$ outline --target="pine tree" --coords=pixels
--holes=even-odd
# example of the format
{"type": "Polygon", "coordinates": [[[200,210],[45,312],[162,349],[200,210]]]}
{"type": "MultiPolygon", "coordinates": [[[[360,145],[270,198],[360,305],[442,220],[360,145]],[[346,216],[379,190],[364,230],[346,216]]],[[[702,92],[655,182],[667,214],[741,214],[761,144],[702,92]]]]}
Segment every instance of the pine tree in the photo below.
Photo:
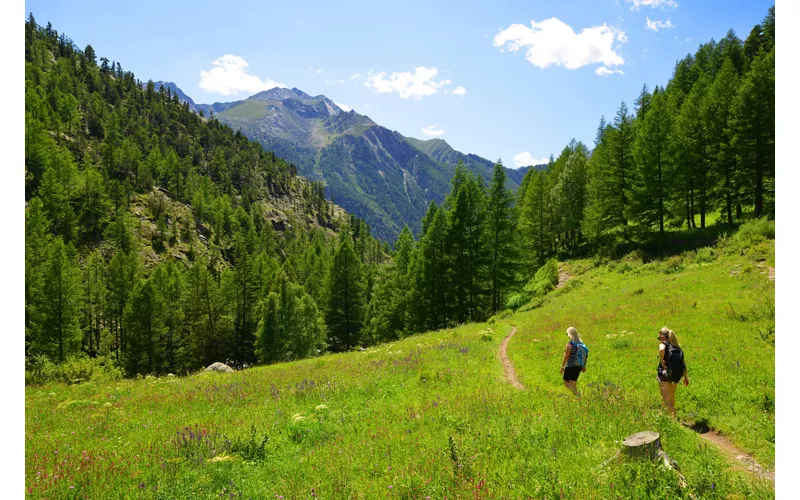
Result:
{"type": "Polygon", "coordinates": [[[36,345],[36,351],[44,353],[57,360],[63,362],[71,355],[79,352],[82,335],[80,327],[81,303],[80,271],[75,267],[70,256],[71,251],[58,236],[49,247],[47,260],[44,265],[43,284],[41,306],[42,323],[34,341],[36,345]]]}
{"type": "Polygon", "coordinates": [[[108,298],[106,302],[108,309],[108,316],[114,336],[114,349],[117,362],[121,362],[121,355],[126,349],[126,333],[125,310],[134,285],[138,280],[138,261],[135,254],[128,254],[123,250],[118,250],[109,262],[107,270],[108,274],[107,284],[108,290],[108,298]]]}
{"type": "Polygon", "coordinates": [[[163,299],[154,285],[152,278],[138,280],[134,286],[125,310],[126,322],[128,326],[128,334],[125,357],[125,364],[129,374],[146,373],[158,373],[162,364],[163,352],[160,343],[163,332],[163,318],[165,306],[163,299]]]}
{"type": "Polygon", "coordinates": [[[696,82],[684,102],[675,124],[675,130],[678,148],[677,167],[677,175],[679,190],[682,195],[687,225],[689,229],[696,227],[695,215],[699,212],[701,217],[701,227],[705,227],[705,215],[709,208],[708,203],[709,188],[712,184],[708,159],[706,150],[708,143],[701,113],[702,106],[708,87],[710,77],[704,73],[696,82]]]}
{"type": "Polygon", "coordinates": [[[587,173],[588,149],[581,143],[573,143],[563,169],[560,173],[553,189],[553,193],[559,201],[555,205],[561,224],[563,246],[574,251],[582,240],[582,228],[585,209],[587,202],[587,173]]]}
{"type": "Polygon", "coordinates": [[[84,301],[85,319],[84,323],[85,333],[85,346],[89,356],[95,356],[99,354],[101,349],[101,333],[103,326],[106,307],[107,291],[105,280],[106,266],[103,258],[99,251],[95,251],[90,254],[83,272],[84,301]]]}
{"type": "Polygon", "coordinates": [[[30,200],[25,217],[25,321],[26,356],[32,342],[43,326],[43,298],[45,264],[48,258],[48,250],[52,237],[49,231],[50,224],[41,201],[37,196],[30,200]]]}
{"type": "Polygon", "coordinates": [[[495,313],[501,308],[505,301],[505,296],[514,284],[517,256],[515,236],[515,228],[516,222],[513,204],[514,200],[513,195],[505,186],[506,181],[505,170],[499,160],[495,165],[489,192],[487,212],[487,239],[489,254],[488,270],[489,286],[491,297],[491,314],[495,313]]]}
{"type": "Polygon", "coordinates": [[[727,57],[723,63],[714,80],[703,103],[702,110],[702,117],[708,140],[708,155],[714,175],[719,181],[718,186],[715,190],[714,198],[722,203],[724,208],[723,212],[728,224],[733,224],[733,207],[737,196],[735,181],[737,170],[735,151],[731,146],[733,132],[729,125],[731,119],[732,103],[736,95],[739,84],[739,79],[733,61],[727,57]]]}
{"type": "Polygon", "coordinates": [[[743,196],[754,204],[754,216],[759,217],[766,213],[774,214],[775,137],[775,49],[755,57],[751,65],[751,69],[744,77],[732,104],[731,127],[734,131],[733,142],[745,179],[743,196]]]}
{"type": "Polygon", "coordinates": [[[650,110],[639,125],[634,150],[634,155],[638,169],[633,191],[631,212],[636,222],[648,228],[658,224],[659,233],[663,238],[666,209],[669,202],[671,180],[674,174],[672,166],[670,144],[672,140],[673,120],[666,93],[656,88],[652,98],[650,110]]]}
{"type": "Polygon", "coordinates": [[[326,323],[328,327],[331,347],[335,350],[347,350],[359,344],[365,304],[365,294],[362,265],[354,251],[350,238],[345,238],[336,250],[327,280],[327,289],[328,305],[326,313],[326,323]]]}
{"type": "Polygon", "coordinates": [[[519,225],[519,231],[523,246],[523,254],[528,256],[526,264],[529,269],[525,274],[531,274],[544,263],[549,252],[550,240],[548,217],[549,212],[548,207],[550,198],[546,186],[546,175],[543,171],[532,170],[531,176],[525,196],[520,208],[519,225]]]}
{"type": "Polygon", "coordinates": [[[458,166],[451,186],[453,190],[445,201],[445,205],[450,207],[446,232],[449,269],[448,275],[453,299],[452,303],[454,318],[459,324],[479,318],[481,298],[484,293],[485,269],[487,258],[484,236],[486,213],[484,189],[473,173],[465,170],[460,176],[458,166]]]}
{"type": "Polygon", "coordinates": [[[158,294],[162,298],[165,305],[162,316],[163,326],[163,370],[170,372],[176,371],[181,364],[181,347],[184,343],[181,337],[183,329],[185,315],[181,303],[184,284],[182,265],[175,260],[158,266],[153,274],[153,282],[158,294]]]}
{"type": "Polygon", "coordinates": [[[448,263],[446,232],[446,214],[444,208],[434,206],[431,220],[428,228],[414,252],[410,264],[410,273],[412,277],[410,308],[412,315],[411,323],[416,331],[434,330],[446,327],[448,323],[450,292],[451,284],[447,278],[447,271],[450,267],[448,263]]]}
{"type": "Polygon", "coordinates": [[[616,182],[616,188],[613,197],[609,202],[613,207],[613,226],[620,226],[624,229],[627,225],[626,210],[629,202],[630,182],[631,173],[634,167],[633,162],[633,144],[634,138],[632,117],[628,113],[626,103],[622,102],[615,117],[613,125],[607,138],[609,150],[609,165],[613,172],[616,182]]]}

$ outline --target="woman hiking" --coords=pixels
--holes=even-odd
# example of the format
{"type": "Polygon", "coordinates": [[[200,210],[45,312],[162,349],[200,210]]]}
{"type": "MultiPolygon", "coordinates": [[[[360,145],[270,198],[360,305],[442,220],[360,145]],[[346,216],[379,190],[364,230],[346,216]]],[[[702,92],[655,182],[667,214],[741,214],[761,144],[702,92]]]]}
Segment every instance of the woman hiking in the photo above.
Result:
{"type": "Polygon", "coordinates": [[[658,333],[659,347],[659,363],[657,371],[657,378],[662,398],[673,418],[677,418],[675,407],[675,397],[676,389],[681,378],[685,386],[689,385],[688,371],[685,364],[682,350],[675,332],[669,329],[665,325],[658,333]]]}
{"type": "Polygon", "coordinates": [[[567,329],[567,335],[570,340],[566,345],[560,371],[563,375],[564,385],[577,397],[581,397],[580,393],[577,389],[577,380],[581,372],[586,372],[586,364],[588,357],[588,348],[582,343],[581,338],[574,326],[567,329]]]}

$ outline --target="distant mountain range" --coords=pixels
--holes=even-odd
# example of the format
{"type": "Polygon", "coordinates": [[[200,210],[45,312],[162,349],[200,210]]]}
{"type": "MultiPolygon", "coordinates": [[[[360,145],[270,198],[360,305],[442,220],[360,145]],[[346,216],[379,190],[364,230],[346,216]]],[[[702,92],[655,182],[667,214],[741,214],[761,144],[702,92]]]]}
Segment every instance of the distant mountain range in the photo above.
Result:
{"type": "MultiPolygon", "coordinates": [[[[408,137],[377,124],[367,116],[353,111],[345,111],[324,95],[311,96],[298,89],[275,88],[258,93],[244,100],[229,103],[196,104],[172,82],[156,82],[174,92],[193,109],[218,119],[296,166],[300,174],[314,180],[324,180],[329,198],[370,225],[375,236],[393,243],[405,223],[417,235],[421,229],[421,220],[431,199],[441,203],[449,191],[451,178],[459,160],[488,182],[492,177],[494,162],[473,154],[464,154],[454,149],[443,139],[420,140],[408,137]]],[[[507,169],[507,188],[516,191],[530,166],[518,169],[507,169]]]]}

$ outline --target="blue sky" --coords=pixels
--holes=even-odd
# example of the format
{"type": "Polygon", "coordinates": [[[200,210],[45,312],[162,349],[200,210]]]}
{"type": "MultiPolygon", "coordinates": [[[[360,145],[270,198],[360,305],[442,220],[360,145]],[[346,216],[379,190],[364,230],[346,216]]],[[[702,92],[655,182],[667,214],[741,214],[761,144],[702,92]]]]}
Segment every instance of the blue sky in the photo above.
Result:
{"type": "Polygon", "coordinates": [[[321,2],[102,2],[98,1],[60,2],[28,1],[24,6],[42,25],[49,21],[81,46],[91,43],[99,55],[119,62],[139,79],[172,80],[198,103],[237,101],[274,84],[296,87],[312,95],[322,94],[402,134],[423,139],[440,136],[458,150],[492,159],[501,158],[508,167],[557,155],[573,137],[591,146],[601,114],[610,119],[623,99],[631,107],[643,84],[663,86],[671,75],[675,62],[711,38],[720,39],[732,27],[742,40],[775,2],[769,0],[598,0],[503,2],[321,2]]]}

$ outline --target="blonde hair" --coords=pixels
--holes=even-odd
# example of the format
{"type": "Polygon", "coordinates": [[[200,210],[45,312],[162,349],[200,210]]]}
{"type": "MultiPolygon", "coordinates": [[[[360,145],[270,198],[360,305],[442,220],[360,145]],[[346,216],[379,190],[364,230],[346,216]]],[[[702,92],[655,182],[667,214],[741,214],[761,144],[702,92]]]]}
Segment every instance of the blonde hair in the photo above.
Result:
{"type": "Polygon", "coordinates": [[[659,333],[667,335],[670,345],[681,348],[680,346],[678,338],[674,331],[670,330],[665,326],[659,330],[659,333]]]}
{"type": "Polygon", "coordinates": [[[576,343],[581,343],[582,341],[580,336],[577,330],[573,327],[569,327],[566,331],[568,335],[570,338],[570,340],[576,343]]]}

